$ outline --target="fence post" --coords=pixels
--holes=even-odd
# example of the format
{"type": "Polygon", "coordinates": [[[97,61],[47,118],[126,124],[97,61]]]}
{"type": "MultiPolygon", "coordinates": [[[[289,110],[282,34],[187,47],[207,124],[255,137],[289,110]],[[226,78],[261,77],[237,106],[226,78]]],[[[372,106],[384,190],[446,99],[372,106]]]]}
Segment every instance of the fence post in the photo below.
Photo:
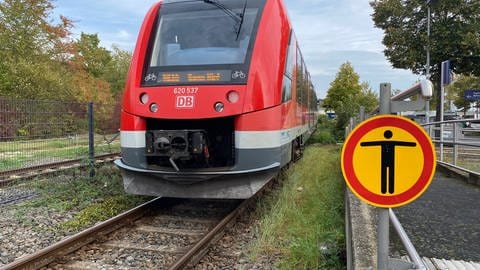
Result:
{"type": "Polygon", "coordinates": [[[95,176],[95,169],[94,164],[95,160],[94,145],[94,119],[93,102],[89,102],[88,105],[88,118],[89,148],[89,155],[88,160],[89,158],[90,176],[91,178],[95,176]]]}
{"type": "Polygon", "coordinates": [[[366,120],[366,115],[365,108],[364,106],[360,106],[359,111],[359,122],[362,122],[366,120]]]}
{"type": "Polygon", "coordinates": [[[460,123],[455,123],[457,122],[453,123],[453,164],[456,165],[457,165],[458,151],[458,145],[457,145],[460,134],[460,131],[458,130],[462,129],[458,126],[456,126],[460,123]]]}

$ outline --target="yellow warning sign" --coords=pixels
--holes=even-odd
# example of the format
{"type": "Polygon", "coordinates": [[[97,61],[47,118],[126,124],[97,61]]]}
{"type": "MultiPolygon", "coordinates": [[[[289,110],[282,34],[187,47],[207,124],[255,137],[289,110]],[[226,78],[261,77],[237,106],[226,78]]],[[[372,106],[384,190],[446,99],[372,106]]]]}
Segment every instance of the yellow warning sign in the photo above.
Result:
{"type": "Polygon", "coordinates": [[[342,169],[346,182],[356,195],[367,202],[376,206],[387,207],[393,207],[405,204],[420,196],[428,186],[433,176],[436,161],[434,149],[429,137],[420,126],[409,119],[388,115],[373,118],[362,123],[350,134],[345,143],[342,152],[342,169]]]}

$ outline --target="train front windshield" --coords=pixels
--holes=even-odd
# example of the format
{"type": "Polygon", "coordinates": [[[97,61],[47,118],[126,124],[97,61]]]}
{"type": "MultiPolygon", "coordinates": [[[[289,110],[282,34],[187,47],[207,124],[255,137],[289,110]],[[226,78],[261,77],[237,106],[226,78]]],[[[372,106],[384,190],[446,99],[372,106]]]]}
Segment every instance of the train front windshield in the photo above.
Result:
{"type": "Polygon", "coordinates": [[[145,74],[144,84],[150,85],[188,83],[194,82],[199,83],[231,82],[233,74],[233,79],[242,80],[246,79],[242,74],[247,74],[252,49],[257,27],[264,1],[254,0],[207,0],[203,1],[193,1],[165,2],[160,9],[156,28],[153,32],[153,38],[151,42],[148,65],[145,74]]]}

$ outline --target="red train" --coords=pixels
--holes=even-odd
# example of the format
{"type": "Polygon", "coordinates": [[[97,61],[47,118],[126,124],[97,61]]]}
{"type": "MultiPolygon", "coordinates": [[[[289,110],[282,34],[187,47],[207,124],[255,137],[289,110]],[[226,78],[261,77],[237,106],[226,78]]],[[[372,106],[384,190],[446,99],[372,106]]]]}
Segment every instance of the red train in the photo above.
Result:
{"type": "Polygon", "coordinates": [[[282,0],[227,0],[171,1],[167,0],[154,5],[147,14],[140,31],[129,72],[123,99],[121,119],[121,138],[122,158],[116,161],[116,165],[121,168],[126,193],[171,197],[208,198],[249,198],[285,165],[300,155],[303,144],[314,130],[317,120],[317,97],[282,0]]]}

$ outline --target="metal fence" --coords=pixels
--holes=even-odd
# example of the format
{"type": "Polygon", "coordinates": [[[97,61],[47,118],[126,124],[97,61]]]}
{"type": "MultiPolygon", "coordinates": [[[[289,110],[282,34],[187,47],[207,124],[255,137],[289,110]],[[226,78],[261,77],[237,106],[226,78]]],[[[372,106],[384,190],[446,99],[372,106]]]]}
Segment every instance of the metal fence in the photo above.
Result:
{"type": "Polygon", "coordinates": [[[429,133],[432,140],[436,145],[437,157],[437,162],[441,165],[456,169],[475,181],[480,174],[480,119],[461,119],[459,120],[453,120],[438,122],[432,122],[423,125],[429,133]]]}
{"type": "MultiPolygon", "coordinates": [[[[88,103],[57,101],[24,100],[5,98],[0,98],[0,172],[16,170],[74,159],[88,158],[89,147],[88,110],[88,103]]],[[[119,152],[119,139],[112,140],[118,132],[120,105],[102,104],[94,104],[94,120],[93,125],[95,133],[94,139],[95,154],[119,152]]]]}

